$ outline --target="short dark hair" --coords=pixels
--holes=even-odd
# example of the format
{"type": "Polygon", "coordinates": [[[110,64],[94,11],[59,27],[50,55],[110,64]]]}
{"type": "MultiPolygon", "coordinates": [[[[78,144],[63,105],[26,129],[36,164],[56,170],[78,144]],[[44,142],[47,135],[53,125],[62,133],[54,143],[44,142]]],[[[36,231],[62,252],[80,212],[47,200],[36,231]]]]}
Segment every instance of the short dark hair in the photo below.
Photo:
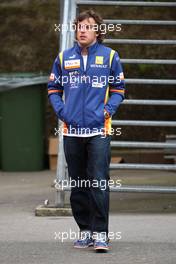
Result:
{"type": "Polygon", "coordinates": [[[77,31],[77,27],[78,23],[84,20],[84,19],[93,18],[98,26],[97,29],[98,27],[97,34],[98,32],[97,40],[99,43],[103,43],[102,42],[105,37],[105,34],[101,32],[103,31],[100,30],[101,23],[102,24],[104,23],[102,18],[98,13],[91,9],[89,10],[87,10],[82,12],[78,15],[74,21],[74,23],[73,23],[76,29],[76,33],[77,31]]]}

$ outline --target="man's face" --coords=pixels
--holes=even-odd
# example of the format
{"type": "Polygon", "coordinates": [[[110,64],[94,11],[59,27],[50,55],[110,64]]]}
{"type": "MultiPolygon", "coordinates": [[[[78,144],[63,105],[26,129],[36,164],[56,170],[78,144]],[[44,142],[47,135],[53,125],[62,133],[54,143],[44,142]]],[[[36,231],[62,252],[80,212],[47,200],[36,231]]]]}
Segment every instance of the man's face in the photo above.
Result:
{"type": "Polygon", "coordinates": [[[78,41],[81,45],[82,46],[88,46],[97,39],[98,34],[97,33],[95,30],[95,27],[94,27],[96,23],[94,19],[93,18],[90,18],[86,19],[82,20],[84,21],[78,22],[78,26],[76,36],[78,41]]]}

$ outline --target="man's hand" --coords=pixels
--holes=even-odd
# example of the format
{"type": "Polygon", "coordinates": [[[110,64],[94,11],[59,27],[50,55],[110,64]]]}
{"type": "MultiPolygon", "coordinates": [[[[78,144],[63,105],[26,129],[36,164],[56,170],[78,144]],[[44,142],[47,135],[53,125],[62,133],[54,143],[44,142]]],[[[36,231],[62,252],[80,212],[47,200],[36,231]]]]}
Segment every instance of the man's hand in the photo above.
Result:
{"type": "Polygon", "coordinates": [[[104,111],[104,115],[105,119],[106,119],[110,118],[110,114],[105,108],[104,111]]]}

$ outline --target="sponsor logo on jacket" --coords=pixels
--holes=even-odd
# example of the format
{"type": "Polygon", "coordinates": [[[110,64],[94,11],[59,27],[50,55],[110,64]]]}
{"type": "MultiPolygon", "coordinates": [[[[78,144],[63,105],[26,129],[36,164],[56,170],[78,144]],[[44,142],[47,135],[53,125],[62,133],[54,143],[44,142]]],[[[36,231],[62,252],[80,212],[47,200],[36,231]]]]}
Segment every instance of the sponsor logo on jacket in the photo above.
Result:
{"type": "Polygon", "coordinates": [[[65,60],[64,63],[65,69],[69,69],[80,68],[80,59],[76,59],[74,60],[65,60]]]}

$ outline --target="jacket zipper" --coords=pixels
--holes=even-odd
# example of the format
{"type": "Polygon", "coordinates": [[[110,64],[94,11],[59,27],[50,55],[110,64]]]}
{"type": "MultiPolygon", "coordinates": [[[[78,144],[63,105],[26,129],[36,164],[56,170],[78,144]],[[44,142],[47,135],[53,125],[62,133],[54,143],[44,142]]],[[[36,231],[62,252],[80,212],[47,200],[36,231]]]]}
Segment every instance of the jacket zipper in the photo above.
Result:
{"type": "MultiPolygon", "coordinates": [[[[83,94],[82,107],[82,111],[83,115],[82,113],[83,123],[83,127],[85,127],[85,110],[84,112],[85,106],[85,94],[86,90],[85,92],[86,87],[85,83],[86,85],[85,78],[84,80],[84,86],[85,86],[83,90],[83,94]]],[[[89,56],[89,52],[88,50],[87,58],[86,69],[84,69],[84,64],[83,57],[81,54],[81,58],[83,70],[83,75],[86,79],[87,74],[86,76],[87,72],[87,69],[89,56]]]]}

